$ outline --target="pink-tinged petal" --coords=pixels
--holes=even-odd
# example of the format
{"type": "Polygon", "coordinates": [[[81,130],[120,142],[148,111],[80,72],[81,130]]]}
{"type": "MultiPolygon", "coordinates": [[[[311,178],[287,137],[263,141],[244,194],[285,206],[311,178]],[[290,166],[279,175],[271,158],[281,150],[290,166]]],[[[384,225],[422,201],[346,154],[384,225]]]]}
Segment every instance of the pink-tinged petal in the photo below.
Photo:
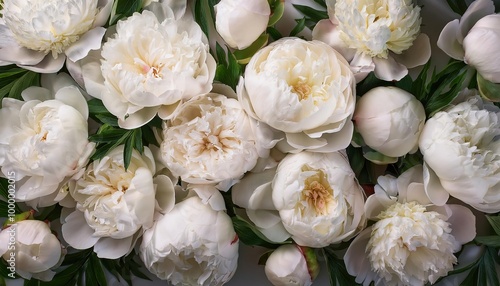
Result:
{"type": "Polygon", "coordinates": [[[447,24],[443,29],[440,34],[437,42],[437,46],[446,53],[449,57],[459,60],[463,60],[465,55],[465,51],[464,50],[461,42],[463,39],[459,41],[458,39],[459,29],[460,27],[458,18],[447,24]]]}
{"type": "Polygon", "coordinates": [[[348,47],[343,40],[339,38],[340,32],[336,25],[335,25],[328,19],[323,19],[325,20],[320,20],[314,28],[312,32],[312,36],[313,40],[318,40],[323,42],[334,48],[336,50],[348,61],[352,60],[356,52],[355,50],[348,47]]]}
{"type": "Polygon", "coordinates": [[[378,58],[376,57],[372,59],[375,65],[375,69],[374,71],[377,78],[387,81],[401,80],[405,76],[408,74],[408,69],[403,65],[397,62],[390,56],[386,59],[378,58]]]}
{"type": "Polygon", "coordinates": [[[84,97],[80,91],[76,86],[67,86],[58,90],[55,95],[55,99],[56,99],[70,106],[71,106],[77,110],[82,114],[83,118],[88,119],[89,112],[87,103],[84,97]]]}
{"type": "Polygon", "coordinates": [[[149,108],[144,108],[130,115],[125,119],[118,118],[118,123],[121,128],[128,129],[134,129],[142,126],[146,124],[154,118],[157,113],[158,109],[157,107],[153,107],[149,108]]]}
{"type": "Polygon", "coordinates": [[[429,37],[425,34],[421,33],[415,40],[410,48],[401,54],[392,54],[393,58],[399,63],[405,65],[408,69],[423,65],[430,59],[431,53],[431,48],[430,41],[429,37]]]}
{"type": "Polygon", "coordinates": [[[100,238],[93,236],[94,231],[87,223],[82,212],[76,210],[65,218],[65,222],[62,226],[62,232],[64,240],[71,246],[77,249],[87,249],[95,245],[100,238]]]}
{"type": "Polygon", "coordinates": [[[22,65],[18,64],[19,67],[39,73],[55,73],[59,71],[63,66],[66,59],[66,56],[63,54],[59,54],[57,59],[54,59],[51,54],[48,54],[42,61],[34,65],[22,65]]]}
{"type": "Polygon", "coordinates": [[[111,13],[114,0],[99,0],[98,3],[98,7],[102,7],[99,12],[96,16],[93,27],[97,27],[105,25],[111,13]]]}
{"type": "Polygon", "coordinates": [[[495,6],[492,0],[476,0],[468,7],[466,11],[462,16],[460,20],[460,28],[458,36],[459,36],[458,40],[461,44],[467,34],[474,25],[479,20],[485,16],[495,13],[495,6]]]}
{"type": "Polygon", "coordinates": [[[476,219],[474,215],[471,210],[464,206],[451,204],[447,206],[452,210],[452,214],[448,221],[451,225],[452,232],[451,233],[460,244],[464,244],[471,241],[475,238],[476,234],[476,219]]]}
{"type": "Polygon", "coordinates": [[[99,258],[110,259],[117,259],[126,255],[132,248],[133,236],[121,239],[106,238],[102,238],[94,245],[94,250],[99,258]]]}
{"type": "Polygon", "coordinates": [[[91,30],[90,30],[83,35],[78,41],[74,43],[65,50],[65,53],[70,60],[75,62],[87,56],[90,50],[99,50],[101,47],[103,37],[106,31],[106,29],[102,27],[97,27],[91,30]]]}
{"type": "Polygon", "coordinates": [[[432,169],[430,169],[424,162],[423,169],[423,173],[424,185],[425,191],[431,202],[436,205],[439,206],[445,205],[449,197],[449,193],[445,190],[441,184],[440,180],[432,169]]]}

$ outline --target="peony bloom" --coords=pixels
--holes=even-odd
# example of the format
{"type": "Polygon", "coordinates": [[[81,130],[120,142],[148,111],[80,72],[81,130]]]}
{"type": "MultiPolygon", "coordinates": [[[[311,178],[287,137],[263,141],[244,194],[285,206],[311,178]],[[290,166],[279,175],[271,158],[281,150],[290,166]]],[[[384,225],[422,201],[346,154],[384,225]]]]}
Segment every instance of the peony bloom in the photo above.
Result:
{"type": "Polygon", "coordinates": [[[156,168],[152,153],[148,148],[144,148],[144,155],[140,155],[137,151],[133,149],[130,165],[126,171],[124,167],[123,156],[124,146],[120,145],[103,158],[93,162],[87,168],[84,175],[79,180],[70,182],[70,193],[77,203],[76,209],[64,219],[62,230],[64,239],[73,247],[77,249],[85,249],[93,247],[99,258],[116,259],[130,253],[143,229],[150,228],[153,224],[155,209],[160,212],[167,212],[172,209],[175,202],[174,184],[166,175],[158,175],[153,178],[156,168]]]}
{"type": "Polygon", "coordinates": [[[238,255],[238,239],[232,225],[230,217],[222,211],[215,211],[210,206],[203,204],[200,198],[193,196],[175,205],[173,209],[158,220],[154,226],[145,232],[140,249],[140,256],[147,269],[161,279],[167,280],[174,285],[222,285],[231,279],[236,270],[238,255]]]}
{"type": "Polygon", "coordinates": [[[113,3],[111,0],[39,0],[4,0],[1,11],[0,28],[2,39],[0,43],[0,64],[15,64],[23,68],[42,73],[53,73],[59,71],[64,64],[66,58],[73,62],[82,59],[92,50],[98,50],[101,46],[101,41],[106,30],[103,26],[109,17],[113,3]]]}
{"type": "Polygon", "coordinates": [[[288,286],[292,285],[301,286],[308,286],[312,285],[313,281],[319,273],[319,266],[314,253],[315,250],[291,244],[287,244],[279,247],[271,253],[266,262],[265,267],[265,273],[270,282],[275,286],[288,286]],[[306,258],[306,255],[312,257],[306,258]]]}
{"type": "Polygon", "coordinates": [[[297,152],[303,150],[319,152],[333,152],[347,147],[351,141],[353,129],[351,119],[355,104],[355,81],[347,63],[340,54],[322,42],[316,41],[309,42],[296,38],[285,38],[271,44],[257,52],[252,58],[246,68],[244,80],[240,81],[238,88],[238,98],[250,116],[276,129],[285,133],[287,139],[278,143],[278,147],[285,152],[297,152]]]}
{"type": "Polygon", "coordinates": [[[429,119],[425,125],[420,138],[419,145],[425,161],[424,169],[426,176],[426,192],[433,203],[437,205],[445,204],[450,195],[457,198],[481,211],[491,213],[497,212],[500,208],[500,199],[498,192],[500,185],[500,109],[492,104],[482,102],[478,96],[470,98],[466,101],[451,107],[445,111],[439,112],[429,119]]]}
{"type": "Polygon", "coordinates": [[[500,51],[498,47],[500,44],[500,14],[494,14],[495,8],[493,1],[489,0],[476,0],[471,4],[463,15],[460,20],[456,19],[448,23],[443,29],[439,37],[437,44],[443,51],[451,57],[458,60],[465,61],[468,65],[472,66],[486,79],[495,83],[500,83],[500,70],[498,67],[500,64],[500,51]]]}
{"type": "Polygon", "coordinates": [[[271,10],[267,0],[255,0],[251,1],[243,0],[221,0],[215,7],[216,15],[215,22],[216,30],[230,47],[239,49],[241,50],[249,46],[266,30],[271,10]]]}
{"type": "Polygon", "coordinates": [[[375,285],[402,285],[423,286],[428,282],[432,284],[452,270],[458,259],[453,255],[460,250],[462,245],[472,240],[476,236],[475,217],[469,209],[460,205],[451,205],[435,206],[431,204],[425,193],[422,172],[422,166],[418,165],[401,174],[397,179],[389,175],[378,178],[378,183],[375,187],[375,194],[368,198],[365,205],[365,211],[368,219],[376,221],[373,225],[361,232],[350,245],[344,257],[348,273],[356,277],[356,282],[367,286],[373,281],[375,285]]]}
{"type": "Polygon", "coordinates": [[[430,57],[431,52],[429,39],[427,35],[420,33],[421,20],[420,15],[420,7],[412,5],[412,0],[363,0],[341,1],[329,0],[327,2],[330,19],[319,21],[313,31],[313,39],[324,41],[339,51],[349,61],[357,80],[361,81],[369,72],[374,71],[377,78],[388,81],[399,80],[408,74],[408,69],[425,64],[430,57]]]}
{"type": "Polygon", "coordinates": [[[409,153],[413,153],[417,151],[418,147],[418,139],[423,128],[426,117],[423,105],[411,94],[405,91],[395,87],[376,87],[363,95],[357,103],[354,115],[355,126],[357,130],[362,136],[365,143],[371,148],[387,156],[394,157],[399,157],[409,153]]]}
{"type": "MultiPolygon", "coordinates": [[[[226,190],[240,177],[255,166],[259,157],[267,157],[268,149],[261,142],[261,129],[254,120],[247,115],[238,101],[221,94],[209,93],[192,99],[181,106],[173,118],[169,121],[164,123],[163,135],[164,139],[161,145],[161,153],[162,159],[175,176],[180,176],[184,182],[196,184],[220,184],[221,188],[226,190]]],[[[227,95],[236,97],[233,92],[226,91],[227,95]]]]}
{"type": "Polygon", "coordinates": [[[88,106],[82,93],[66,73],[57,75],[43,75],[41,84],[47,88],[31,87],[22,92],[23,101],[4,97],[0,111],[0,166],[3,174],[15,172],[16,188],[16,200],[21,201],[27,201],[31,207],[53,205],[63,198],[57,193],[68,179],[79,177],[91,154],[94,150],[95,144],[88,141],[88,106]]]}
{"type": "Polygon", "coordinates": [[[162,21],[149,11],[145,11],[141,14],[137,13],[125,20],[119,21],[116,27],[116,34],[103,45],[101,55],[92,54],[88,59],[83,60],[80,64],[83,83],[89,94],[102,100],[106,108],[117,117],[120,127],[127,129],[132,129],[142,126],[158,115],[163,119],[169,119],[182,101],[187,100],[197,95],[209,92],[212,88],[216,64],[214,58],[210,55],[207,40],[198,24],[188,17],[175,18],[174,12],[166,5],[164,11],[166,19],[162,21]]]}
{"type": "Polygon", "coordinates": [[[302,152],[297,154],[288,154],[279,164],[272,185],[272,200],[286,230],[290,233],[293,240],[299,245],[318,248],[349,240],[365,227],[366,222],[363,211],[364,201],[364,195],[346,158],[337,152],[327,154],[302,152]]]}
{"type": "Polygon", "coordinates": [[[9,266],[12,260],[15,265],[13,267],[18,275],[25,279],[29,280],[33,278],[45,281],[50,281],[56,273],[50,269],[56,268],[62,261],[65,252],[56,236],[51,231],[47,223],[35,220],[24,220],[4,229],[0,233],[0,254],[9,266]],[[13,235],[16,240],[11,244],[13,235]]]}

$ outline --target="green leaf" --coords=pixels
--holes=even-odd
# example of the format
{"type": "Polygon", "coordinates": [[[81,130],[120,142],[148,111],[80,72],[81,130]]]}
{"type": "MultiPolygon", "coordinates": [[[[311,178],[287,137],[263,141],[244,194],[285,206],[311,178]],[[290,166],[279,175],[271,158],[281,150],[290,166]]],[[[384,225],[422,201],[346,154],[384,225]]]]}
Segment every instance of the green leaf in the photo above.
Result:
{"type": "Polygon", "coordinates": [[[9,93],[9,97],[18,99],[22,99],[21,94],[25,89],[31,86],[39,86],[40,82],[40,74],[30,71],[28,71],[15,82],[12,87],[9,93]]]}
{"type": "Polygon", "coordinates": [[[272,10],[268,24],[269,28],[270,26],[274,26],[282,17],[284,13],[285,7],[285,5],[284,0],[276,0],[278,1],[274,1],[273,5],[271,5],[271,12],[272,10]]]}
{"type": "Polygon", "coordinates": [[[255,53],[267,45],[269,39],[269,35],[267,34],[262,34],[248,47],[242,50],[236,50],[233,54],[239,64],[247,64],[255,53]]]}
{"type": "Polygon", "coordinates": [[[500,236],[497,236],[493,235],[491,236],[476,236],[476,238],[474,239],[477,243],[493,247],[500,247],[500,236]]]}
{"type": "Polygon", "coordinates": [[[144,0],[116,0],[113,5],[109,23],[111,25],[115,24],[118,20],[131,16],[133,13],[138,12],[142,9],[143,1],[144,0]]]}
{"type": "Polygon", "coordinates": [[[103,124],[107,124],[111,126],[118,127],[118,120],[114,115],[102,113],[103,114],[96,114],[95,117],[103,124]]]}
{"type": "Polygon", "coordinates": [[[306,21],[306,19],[305,17],[299,20],[295,20],[297,21],[297,25],[291,31],[289,36],[294,37],[302,31],[304,30],[306,21]]]}
{"type": "MultiPolygon", "coordinates": [[[[374,150],[370,150],[363,153],[364,158],[371,162],[372,162],[378,165],[386,165],[396,163],[399,159],[395,157],[390,157],[378,152],[374,150]]],[[[368,149],[370,148],[364,147],[362,148],[364,149],[368,149]]]]}
{"type": "Polygon", "coordinates": [[[95,278],[99,285],[107,285],[107,282],[105,274],[103,270],[103,267],[100,261],[100,260],[95,252],[92,252],[91,256],[90,257],[90,264],[88,267],[93,270],[92,271],[95,277],[95,278]]]}
{"type": "Polygon", "coordinates": [[[500,236],[500,216],[496,215],[498,216],[486,216],[487,219],[490,224],[493,228],[496,234],[500,236]]]}
{"type": "Polygon", "coordinates": [[[134,149],[136,149],[141,155],[144,153],[144,149],[142,135],[142,129],[140,128],[136,129],[135,129],[132,134],[132,141],[134,149]]]}
{"type": "Polygon", "coordinates": [[[304,15],[309,19],[316,23],[323,19],[328,19],[328,15],[326,11],[323,11],[317,10],[308,6],[294,4],[293,6],[300,12],[304,15]]]}
{"type": "Polygon", "coordinates": [[[272,27],[268,27],[266,31],[274,41],[281,39],[283,37],[279,31],[276,28],[272,27]]]}
{"type": "Polygon", "coordinates": [[[109,112],[106,108],[101,100],[94,98],[87,101],[90,115],[91,114],[109,114],[109,112]]]}
{"type": "Polygon", "coordinates": [[[209,38],[209,22],[207,21],[212,21],[212,13],[210,9],[209,10],[208,2],[204,0],[197,0],[195,1],[194,12],[195,20],[200,26],[205,35],[209,38]]]}
{"type": "Polygon", "coordinates": [[[222,48],[218,42],[216,42],[216,51],[217,59],[220,65],[227,66],[228,64],[226,58],[227,58],[226,53],[223,48],[222,48]]]}
{"type": "Polygon", "coordinates": [[[241,242],[247,245],[256,245],[268,248],[274,249],[280,246],[267,239],[257,228],[242,218],[238,216],[233,216],[232,219],[233,225],[238,237],[241,242]]]}
{"type": "Polygon", "coordinates": [[[496,102],[500,102],[500,84],[491,82],[485,79],[478,73],[477,74],[477,83],[480,94],[483,98],[485,98],[490,101],[496,102]]]}
{"type": "Polygon", "coordinates": [[[327,8],[326,1],[324,0],[314,0],[314,2],[315,2],[321,6],[325,9],[327,8]]]}
{"type": "Polygon", "coordinates": [[[258,261],[258,265],[265,265],[267,261],[267,260],[269,257],[274,251],[275,250],[270,250],[266,252],[260,256],[258,261]]]}
{"type": "Polygon", "coordinates": [[[419,74],[417,78],[413,83],[412,85],[412,89],[411,93],[420,101],[422,101],[426,96],[428,92],[427,87],[427,81],[429,70],[431,65],[431,61],[429,60],[424,66],[422,70],[419,74]]]}
{"type": "Polygon", "coordinates": [[[450,8],[456,13],[460,15],[463,15],[467,9],[468,7],[466,2],[464,1],[466,0],[446,0],[450,8]]]}
{"type": "Polygon", "coordinates": [[[478,276],[479,280],[477,285],[500,286],[500,281],[499,283],[498,275],[496,269],[496,264],[495,257],[498,256],[498,250],[491,247],[487,247],[485,252],[482,258],[482,263],[479,264],[478,271],[478,276]]]}
{"type": "Polygon", "coordinates": [[[92,142],[101,143],[114,142],[126,135],[127,131],[122,129],[112,129],[106,131],[89,136],[89,140],[92,142]]]}
{"type": "Polygon", "coordinates": [[[124,151],[123,155],[124,161],[124,166],[125,170],[127,170],[130,164],[131,159],[133,151],[133,147],[132,138],[130,135],[125,142],[124,147],[124,151]]]}
{"type": "Polygon", "coordinates": [[[351,276],[347,271],[344,261],[340,258],[338,258],[334,251],[327,247],[328,248],[323,248],[323,252],[328,271],[330,280],[330,285],[335,286],[344,286],[361,285],[355,282],[355,277],[351,276]]]}

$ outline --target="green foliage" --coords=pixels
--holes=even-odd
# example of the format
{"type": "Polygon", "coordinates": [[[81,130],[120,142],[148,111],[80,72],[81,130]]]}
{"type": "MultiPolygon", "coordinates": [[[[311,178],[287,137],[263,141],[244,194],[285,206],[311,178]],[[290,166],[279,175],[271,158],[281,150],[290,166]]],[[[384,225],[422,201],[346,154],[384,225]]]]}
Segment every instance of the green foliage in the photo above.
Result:
{"type": "Polygon", "coordinates": [[[111,15],[109,22],[110,26],[115,24],[120,20],[130,16],[134,13],[137,12],[141,11],[143,4],[143,0],[115,0],[112,10],[111,15]]]}
{"type": "Polygon", "coordinates": [[[296,20],[297,24],[292,30],[290,33],[290,36],[293,37],[297,36],[300,32],[304,30],[306,21],[306,20],[305,16],[304,18],[296,20]]]}
{"type": "Polygon", "coordinates": [[[158,118],[154,119],[150,122],[142,127],[130,130],[127,130],[119,128],[117,118],[108,112],[100,100],[96,99],[92,99],[88,102],[90,117],[102,124],[96,134],[89,136],[90,141],[97,143],[95,153],[92,155],[91,160],[97,160],[102,158],[112,150],[120,145],[124,144],[124,165],[127,170],[128,169],[134,148],[142,155],[144,151],[144,146],[153,145],[160,146],[154,135],[153,128],[161,127],[161,120],[158,118]]]}
{"type": "Polygon", "coordinates": [[[459,286],[474,286],[478,285],[491,286],[500,286],[500,282],[496,268],[496,264],[498,264],[498,249],[489,246],[486,247],[481,257],[475,262],[469,266],[470,270],[469,274],[465,279],[459,286]]]}
{"type": "Polygon", "coordinates": [[[463,15],[467,9],[467,4],[465,0],[446,0],[450,8],[456,13],[460,15],[463,15]]]}
{"type": "Polygon", "coordinates": [[[221,0],[195,0],[194,9],[194,14],[195,20],[200,26],[205,35],[209,38],[210,36],[210,26],[213,26],[215,21],[215,15],[214,6],[221,0]]]}
{"type": "Polygon", "coordinates": [[[254,246],[254,245],[268,248],[273,249],[277,248],[281,244],[277,244],[269,240],[253,225],[242,218],[238,216],[233,216],[232,218],[233,226],[238,237],[241,242],[247,245],[254,246]]]}
{"type": "Polygon", "coordinates": [[[222,47],[217,43],[216,46],[216,51],[218,62],[216,70],[215,80],[227,85],[236,90],[236,87],[243,72],[243,68],[238,62],[237,57],[229,51],[226,53],[222,47]]]}
{"type": "MultiPolygon", "coordinates": [[[[243,65],[248,64],[253,55],[268,44],[269,36],[268,34],[263,34],[257,38],[250,46],[242,50],[236,50],[233,54],[238,63],[243,65]]],[[[221,56],[222,57],[225,61],[225,56],[221,56]]],[[[216,52],[220,53],[220,50],[216,52]]],[[[219,59],[219,55],[218,53],[218,57],[219,59]]]]}
{"type": "MultiPolygon", "coordinates": [[[[0,101],[5,97],[15,98],[21,100],[21,92],[28,87],[33,86],[40,86],[40,74],[17,67],[17,66],[10,65],[6,66],[0,67],[0,101]]],[[[1,102],[0,105],[1,108],[1,102]]]]}
{"type": "Polygon", "coordinates": [[[338,257],[334,250],[334,249],[327,247],[323,249],[323,253],[329,274],[330,281],[330,285],[335,286],[348,286],[361,285],[355,282],[355,277],[351,276],[347,271],[345,264],[342,257],[338,257]]]}
{"type": "MultiPolygon", "coordinates": [[[[301,13],[305,16],[305,26],[312,30],[317,23],[321,20],[324,19],[328,19],[328,15],[326,9],[326,5],[319,4],[324,7],[324,10],[317,10],[311,7],[303,5],[299,5],[295,4],[293,6],[301,13]]],[[[320,3],[325,1],[315,1],[320,3]]]]}
{"type": "Polygon", "coordinates": [[[269,27],[274,26],[282,17],[284,13],[285,8],[285,4],[284,0],[269,0],[270,7],[271,9],[271,13],[270,18],[268,24],[269,27]]]}

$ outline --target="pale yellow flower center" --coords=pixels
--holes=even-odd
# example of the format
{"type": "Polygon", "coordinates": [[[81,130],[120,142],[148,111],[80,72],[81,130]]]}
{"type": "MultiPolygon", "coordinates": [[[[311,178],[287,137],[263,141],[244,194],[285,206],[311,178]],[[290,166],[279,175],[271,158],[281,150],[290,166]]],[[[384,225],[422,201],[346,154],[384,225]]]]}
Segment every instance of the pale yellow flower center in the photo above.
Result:
{"type": "Polygon", "coordinates": [[[305,185],[303,190],[301,194],[301,201],[307,204],[302,204],[299,202],[298,206],[303,216],[306,211],[313,211],[317,216],[321,216],[328,215],[331,205],[336,203],[333,196],[333,190],[328,182],[326,174],[321,170],[312,170],[307,165],[302,168],[303,171],[315,171],[316,173],[305,180],[305,185]]]}

